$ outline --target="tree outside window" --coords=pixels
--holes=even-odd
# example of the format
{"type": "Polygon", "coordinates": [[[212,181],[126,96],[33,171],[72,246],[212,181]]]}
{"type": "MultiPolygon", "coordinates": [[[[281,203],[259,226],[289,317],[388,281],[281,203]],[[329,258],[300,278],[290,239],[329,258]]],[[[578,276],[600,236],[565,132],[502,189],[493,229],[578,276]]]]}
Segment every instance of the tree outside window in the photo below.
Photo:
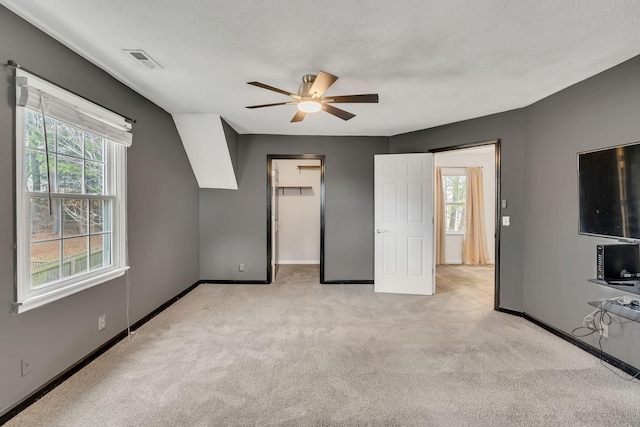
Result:
{"type": "Polygon", "coordinates": [[[446,232],[464,232],[465,228],[466,204],[466,176],[448,175],[442,176],[443,182],[443,186],[445,209],[445,228],[446,232]]]}
{"type": "Polygon", "coordinates": [[[111,230],[108,226],[111,216],[112,201],[105,192],[105,139],[52,119],[46,118],[49,158],[49,179],[47,175],[43,117],[39,113],[25,109],[25,141],[26,149],[25,180],[30,200],[30,255],[31,287],[37,287],[56,282],[68,277],[111,265],[111,230]],[[45,193],[51,185],[51,207],[45,193]]]}

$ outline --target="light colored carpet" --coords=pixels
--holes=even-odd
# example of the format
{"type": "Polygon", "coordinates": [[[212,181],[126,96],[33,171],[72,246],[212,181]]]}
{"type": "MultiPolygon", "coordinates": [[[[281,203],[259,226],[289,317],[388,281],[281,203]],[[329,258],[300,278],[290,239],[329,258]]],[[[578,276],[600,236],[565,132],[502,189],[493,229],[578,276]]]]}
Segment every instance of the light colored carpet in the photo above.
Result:
{"type": "Polygon", "coordinates": [[[203,284],[138,330],[132,341],[123,341],[9,422],[9,426],[484,426],[640,426],[640,389],[637,381],[625,382],[600,365],[598,359],[519,317],[493,311],[492,269],[477,270],[448,266],[438,270],[438,294],[434,296],[375,294],[371,285],[318,285],[317,266],[284,267],[275,284],[264,286],[203,284]]]}

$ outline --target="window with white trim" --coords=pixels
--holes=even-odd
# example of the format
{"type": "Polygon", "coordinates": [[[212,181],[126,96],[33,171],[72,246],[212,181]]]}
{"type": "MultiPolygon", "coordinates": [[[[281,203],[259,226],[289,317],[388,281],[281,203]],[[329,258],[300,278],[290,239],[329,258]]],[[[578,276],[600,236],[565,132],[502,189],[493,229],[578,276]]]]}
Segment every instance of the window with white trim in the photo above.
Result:
{"type": "Polygon", "coordinates": [[[24,312],[123,275],[127,271],[126,242],[126,149],[132,142],[131,125],[122,117],[22,70],[16,69],[16,188],[17,312],[24,312]]]}
{"type": "Polygon", "coordinates": [[[466,173],[463,168],[461,173],[455,175],[451,173],[442,176],[445,210],[445,232],[453,234],[465,232],[466,206],[466,173]]]}

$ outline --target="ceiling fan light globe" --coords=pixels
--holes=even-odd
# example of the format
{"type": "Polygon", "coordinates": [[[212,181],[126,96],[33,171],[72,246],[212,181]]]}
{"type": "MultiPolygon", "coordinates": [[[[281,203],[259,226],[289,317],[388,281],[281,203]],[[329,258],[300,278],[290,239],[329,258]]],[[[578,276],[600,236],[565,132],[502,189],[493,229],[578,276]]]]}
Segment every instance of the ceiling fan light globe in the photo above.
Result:
{"type": "Polygon", "coordinates": [[[299,103],[298,103],[297,107],[299,108],[297,109],[306,113],[312,113],[320,111],[322,108],[321,103],[316,101],[303,101],[299,103]]]}

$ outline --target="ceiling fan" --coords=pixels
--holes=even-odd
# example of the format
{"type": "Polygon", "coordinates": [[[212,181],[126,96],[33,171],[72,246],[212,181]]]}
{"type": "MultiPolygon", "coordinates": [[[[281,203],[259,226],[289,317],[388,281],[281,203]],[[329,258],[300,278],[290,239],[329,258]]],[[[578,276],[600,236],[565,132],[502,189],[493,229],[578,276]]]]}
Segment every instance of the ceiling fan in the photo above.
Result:
{"type": "Polygon", "coordinates": [[[328,73],[321,71],[316,75],[310,74],[303,76],[301,85],[297,94],[292,93],[258,82],[247,82],[252,85],[273,91],[292,97],[295,101],[249,106],[245,108],[251,109],[283,105],[297,105],[298,110],[290,122],[299,122],[303,120],[307,113],[317,112],[321,110],[347,121],[356,115],[335,107],[330,104],[337,103],[378,103],[378,94],[345,95],[341,96],[323,96],[327,90],[338,78],[338,77],[328,73]]]}

